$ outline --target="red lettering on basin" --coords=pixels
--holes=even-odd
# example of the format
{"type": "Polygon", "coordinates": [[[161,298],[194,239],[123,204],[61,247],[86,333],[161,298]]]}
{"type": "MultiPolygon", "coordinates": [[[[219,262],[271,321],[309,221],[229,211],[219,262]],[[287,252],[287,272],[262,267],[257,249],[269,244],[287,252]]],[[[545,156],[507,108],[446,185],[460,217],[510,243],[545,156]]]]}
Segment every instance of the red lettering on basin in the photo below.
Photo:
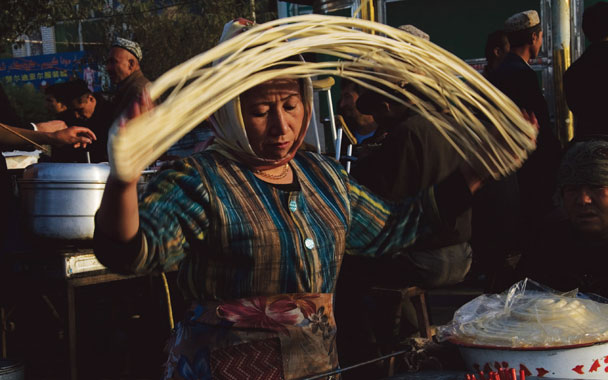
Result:
{"type": "Polygon", "coordinates": [[[575,372],[579,374],[584,374],[583,367],[585,366],[581,365],[578,365],[571,369],[575,372]]]}
{"type": "Polygon", "coordinates": [[[484,367],[484,372],[488,373],[492,371],[492,369],[489,364],[490,363],[486,363],[484,367]]]}
{"type": "Polygon", "coordinates": [[[538,372],[537,376],[539,377],[543,377],[546,374],[550,372],[543,368],[536,368],[537,372],[538,372]]]}
{"type": "Polygon", "coordinates": [[[590,369],[589,372],[596,372],[597,370],[600,366],[599,360],[595,360],[590,369]]]}

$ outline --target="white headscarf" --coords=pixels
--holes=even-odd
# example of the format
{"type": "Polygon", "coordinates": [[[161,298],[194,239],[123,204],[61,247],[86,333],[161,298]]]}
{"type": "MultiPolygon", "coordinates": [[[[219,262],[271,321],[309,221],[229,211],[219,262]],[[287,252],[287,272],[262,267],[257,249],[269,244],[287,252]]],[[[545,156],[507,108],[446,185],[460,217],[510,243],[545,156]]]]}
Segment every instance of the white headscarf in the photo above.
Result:
{"type": "MultiPolygon", "coordinates": [[[[305,110],[305,116],[301,130],[290,150],[284,158],[277,160],[260,157],[253,150],[248,139],[241,111],[240,95],[231,100],[214,113],[211,119],[215,135],[214,144],[209,149],[215,150],[237,161],[242,162],[255,169],[263,170],[283,165],[291,160],[304,140],[312,114],[313,100],[313,93],[312,82],[310,78],[301,79],[301,95],[305,110]]],[[[252,27],[254,22],[240,18],[231,21],[225,25],[220,39],[220,43],[252,27]]]]}

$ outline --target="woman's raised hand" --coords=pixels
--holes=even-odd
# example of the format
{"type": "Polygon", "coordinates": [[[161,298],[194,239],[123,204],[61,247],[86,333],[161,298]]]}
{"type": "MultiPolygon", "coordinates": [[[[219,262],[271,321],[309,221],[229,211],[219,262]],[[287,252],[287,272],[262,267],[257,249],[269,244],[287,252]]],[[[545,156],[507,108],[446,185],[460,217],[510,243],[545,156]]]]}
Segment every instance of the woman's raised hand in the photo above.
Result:
{"type": "Polygon", "coordinates": [[[154,104],[151,100],[148,89],[144,88],[137,98],[133,101],[129,107],[127,107],[125,111],[121,117],[120,123],[120,127],[125,127],[128,121],[136,118],[142,114],[154,108],[154,104]]]}

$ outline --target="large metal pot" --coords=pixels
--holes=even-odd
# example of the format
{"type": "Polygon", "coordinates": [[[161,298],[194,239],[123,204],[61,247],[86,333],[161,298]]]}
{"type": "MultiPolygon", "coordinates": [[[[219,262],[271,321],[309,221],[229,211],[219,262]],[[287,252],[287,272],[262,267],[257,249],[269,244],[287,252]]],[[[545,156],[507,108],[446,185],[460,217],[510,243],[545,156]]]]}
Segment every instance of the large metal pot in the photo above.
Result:
{"type": "Polygon", "coordinates": [[[22,178],[18,180],[20,194],[25,215],[25,223],[29,230],[35,237],[66,240],[83,240],[92,239],[94,231],[94,216],[100,205],[107,178],[110,171],[109,165],[105,163],[96,164],[78,163],[37,163],[26,168],[22,178]]]}
{"type": "Polygon", "coordinates": [[[25,376],[24,373],[24,368],[23,363],[17,361],[5,359],[0,359],[0,380],[24,380],[25,376]]]}

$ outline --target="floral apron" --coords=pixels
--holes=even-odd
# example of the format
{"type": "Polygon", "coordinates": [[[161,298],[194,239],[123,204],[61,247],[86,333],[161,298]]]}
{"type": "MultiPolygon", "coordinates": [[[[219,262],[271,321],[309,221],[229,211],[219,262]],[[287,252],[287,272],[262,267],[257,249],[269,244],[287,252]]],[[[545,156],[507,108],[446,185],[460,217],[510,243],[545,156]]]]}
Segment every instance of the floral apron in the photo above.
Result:
{"type": "Polygon", "coordinates": [[[220,380],[229,379],[292,380],[330,371],[338,367],[335,339],[336,329],[333,313],[333,294],[325,293],[319,294],[301,293],[253,297],[224,302],[207,302],[192,305],[183,322],[178,323],[168,343],[169,356],[166,365],[165,379],[176,380],[207,379],[220,380]]]}

